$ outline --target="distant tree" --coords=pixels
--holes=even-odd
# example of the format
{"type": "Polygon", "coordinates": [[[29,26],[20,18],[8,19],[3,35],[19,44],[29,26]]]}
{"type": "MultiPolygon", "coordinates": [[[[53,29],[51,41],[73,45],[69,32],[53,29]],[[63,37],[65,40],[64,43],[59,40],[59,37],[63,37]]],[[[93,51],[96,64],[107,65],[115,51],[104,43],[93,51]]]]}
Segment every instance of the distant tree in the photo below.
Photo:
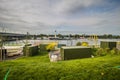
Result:
{"type": "Polygon", "coordinates": [[[50,37],[54,37],[56,35],[47,35],[50,37]]]}
{"type": "Polygon", "coordinates": [[[80,37],[79,34],[75,34],[74,37],[75,38],[79,38],[80,37]]]}
{"type": "Polygon", "coordinates": [[[26,37],[26,39],[31,39],[31,36],[29,32],[27,32],[26,37]]]}
{"type": "Polygon", "coordinates": [[[36,39],[37,39],[37,35],[33,35],[33,38],[36,39]]]}
{"type": "Polygon", "coordinates": [[[69,34],[69,37],[72,38],[74,36],[71,34],[69,34]]]}
{"type": "Polygon", "coordinates": [[[56,35],[59,37],[62,37],[62,35],[60,34],[56,35]]]}
{"type": "Polygon", "coordinates": [[[108,36],[107,37],[111,39],[112,38],[113,38],[112,34],[108,34],[108,36]]]}
{"type": "Polygon", "coordinates": [[[105,34],[104,33],[103,38],[107,39],[109,37],[107,36],[109,35],[105,34]]]}

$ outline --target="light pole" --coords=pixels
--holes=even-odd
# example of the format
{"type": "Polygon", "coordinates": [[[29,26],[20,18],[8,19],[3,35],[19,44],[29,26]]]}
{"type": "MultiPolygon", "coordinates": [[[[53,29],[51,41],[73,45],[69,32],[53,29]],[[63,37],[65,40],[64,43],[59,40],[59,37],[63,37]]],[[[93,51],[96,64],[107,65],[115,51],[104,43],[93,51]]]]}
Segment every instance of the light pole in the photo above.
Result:
{"type": "Polygon", "coordinates": [[[55,29],[55,39],[56,37],[56,33],[57,31],[55,29]]]}

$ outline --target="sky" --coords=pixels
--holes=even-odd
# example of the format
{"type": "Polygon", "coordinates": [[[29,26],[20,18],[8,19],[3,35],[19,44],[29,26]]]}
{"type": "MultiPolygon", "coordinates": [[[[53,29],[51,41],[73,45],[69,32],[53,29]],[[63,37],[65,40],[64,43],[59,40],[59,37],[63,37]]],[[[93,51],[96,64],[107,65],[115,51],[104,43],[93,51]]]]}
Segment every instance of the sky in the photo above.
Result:
{"type": "Polygon", "coordinates": [[[35,34],[54,34],[56,29],[58,34],[109,34],[120,35],[120,0],[0,0],[0,31],[6,32],[25,33],[30,32],[28,33],[35,34]]]}

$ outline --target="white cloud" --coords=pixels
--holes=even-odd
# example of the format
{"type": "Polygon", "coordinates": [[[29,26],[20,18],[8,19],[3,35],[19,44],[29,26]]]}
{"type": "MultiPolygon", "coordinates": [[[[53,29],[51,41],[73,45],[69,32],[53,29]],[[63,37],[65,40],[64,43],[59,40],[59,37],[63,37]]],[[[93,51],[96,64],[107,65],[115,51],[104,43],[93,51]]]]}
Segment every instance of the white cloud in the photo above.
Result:
{"type": "Polygon", "coordinates": [[[84,10],[86,8],[97,5],[102,4],[100,3],[104,0],[60,0],[60,2],[58,2],[58,5],[57,3],[54,9],[56,13],[57,12],[59,14],[68,14],[66,15],[73,13],[84,10]]]}
{"type": "MultiPolygon", "coordinates": [[[[120,6],[116,6],[115,4],[116,3],[110,3],[109,0],[108,1],[100,0],[11,0],[13,1],[7,0],[1,0],[0,3],[0,24],[5,24],[6,28],[9,30],[17,31],[21,32],[42,33],[50,33],[56,29],[60,29],[56,26],[67,26],[65,27],[61,27],[61,30],[66,30],[66,34],[68,29],[69,30],[72,32],[89,32],[95,32],[100,31],[100,32],[105,31],[101,29],[101,28],[105,28],[105,29],[109,27],[112,28],[113,28],[114,25],[114,29],[115,34],[118,34],[118,31],[115,31],[116,30],[120,30],[119,28],[120,22],[120,18],[119,13],[120,15],[120,6]],[[104,9],[105,10],[101,11],[101,6],[103,10],[104,9]],[[114,8],[115,6],[118,8],[114,8]],[[88,30],[85,29],[90,29],[88,30]],[[112,8],[113,7],[113,10],[112,8]],[[93,9],[94,8],[96,9],[93,9]]],[[[107,31],[109,32],[109,30],[104,30],[107,31]]],[[[0,27],[2,27],[1,25],[0,27]]]]}

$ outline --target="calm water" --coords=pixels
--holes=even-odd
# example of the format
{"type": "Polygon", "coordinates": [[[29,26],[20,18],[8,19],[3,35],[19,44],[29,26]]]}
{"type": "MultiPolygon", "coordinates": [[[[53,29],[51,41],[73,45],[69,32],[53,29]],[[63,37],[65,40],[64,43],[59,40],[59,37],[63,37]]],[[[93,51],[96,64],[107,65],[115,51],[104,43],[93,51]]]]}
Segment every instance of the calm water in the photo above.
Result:
{"type": "MultiPolygon", "coordinates": [[[[54,42],[58,42],[60,44],[66,44],[68,46],[72,46],[76,45],[77,42],[88,42],[90,46],[91,45],[94,45],[96,42],[94,40],[82,39],[79,39],[75,40],[28,40],[28,43],[32,44],[45,43],[54,42]]],[[[4,46],[24,46],[25,43],[23,43],[27,41],[25,40],[20,40],[18,41],[14,41],[6,42],[5,41],[4,46]]],[[[98,45],[100,45],[100,41],[115,41],[120,42],[120,39],[98,39],[97,44],[98,45]]]]}

